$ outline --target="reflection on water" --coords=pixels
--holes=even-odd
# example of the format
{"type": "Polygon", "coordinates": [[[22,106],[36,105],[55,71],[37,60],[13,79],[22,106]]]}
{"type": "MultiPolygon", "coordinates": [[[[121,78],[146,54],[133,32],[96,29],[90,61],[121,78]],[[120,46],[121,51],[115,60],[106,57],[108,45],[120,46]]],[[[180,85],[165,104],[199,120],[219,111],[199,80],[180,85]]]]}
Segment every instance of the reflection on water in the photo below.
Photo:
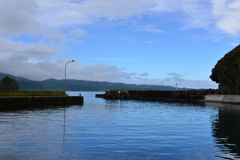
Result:
{"type": "Polygon", "coordinates": [[[221,157],[228,158],[240,158],[240,105],[229,104],[217,103],[206,103],[206,105],[217,106],[218,108],[219,114],[218,112],[218,117],[212,122],[213,136],[216,137],[215,142],[217,147],[219,147],[224,156],[221,157]]]}
{"type": "MultiPolygon", "coordinates": [[[[58,159],[62,160],[69,159],[184,159],[233,159],[240,158],[239,145],[239,122],[240,106],[232,105],[225,105],[214,103],[173,103],[131,100],[107,100],[95,98],[95,92],[82,92],[85,101],[83,106],[76,105],[67,107],[47,107],[43,108],[0,112],[0,159],[58,159]]],[[[78,95],[80,92],[69,92],[73,95],[78,95]]]]}

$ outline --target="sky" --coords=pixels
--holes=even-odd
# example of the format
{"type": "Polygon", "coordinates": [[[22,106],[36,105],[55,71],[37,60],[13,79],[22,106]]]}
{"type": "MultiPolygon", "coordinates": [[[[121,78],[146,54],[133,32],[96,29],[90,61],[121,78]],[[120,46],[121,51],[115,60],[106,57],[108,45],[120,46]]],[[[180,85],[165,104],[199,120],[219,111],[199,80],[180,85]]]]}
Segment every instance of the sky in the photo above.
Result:
{"type": "Polygon", "coordinates": [[[209,78],[212,69],[223,56],[240,44],[240,0],[135,0],[0,0],[0,72],[35,80],[43,80],[51,78],[60,79],[65,79],[65,65],[67,70],[67,79],[116,82],[131,84],[144,84],[174,86],[192,88],[215,88],[219,86],[209,78]],[[73,58],[75,62],[66,63],[73,58]]]}

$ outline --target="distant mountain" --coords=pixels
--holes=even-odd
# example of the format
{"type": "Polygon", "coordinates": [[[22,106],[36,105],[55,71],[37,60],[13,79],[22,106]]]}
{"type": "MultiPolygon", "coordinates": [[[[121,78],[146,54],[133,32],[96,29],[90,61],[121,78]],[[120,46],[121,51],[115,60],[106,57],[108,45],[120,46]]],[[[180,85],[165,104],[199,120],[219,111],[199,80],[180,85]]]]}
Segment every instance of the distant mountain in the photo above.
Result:
{"type": "Polygon", "coordinates": [[[0,79],[5,78],[3,77],[7,76],[17,81],[19,80],[28,81],[32,81],[26,78],[19,77],[8,74],[4,73],[0,73],[0,79]]]}
{"type": "MultiPolygon", "coordinates": [[[[136,89],[157,90],[175,90],[175,87],[168,86],[154,85],[139,85],[133,84],[115,83],[109,82],[91,81],[69,79],[66,80],[66,90],[69,91],[103,91],[111,89],[124,89],[129,90],[136,89]]],[[[36,81],[30,80],[26,78],[19,77],[3,73],[0,73],[0,78],[3,77],[8,76],[11,78],[15,79],[18,83],[20,87],[20,90],[45,90],[43,89],[50,90],[64,90],[65,79],[60,80],[54,79],[48,79],[41,81],[36,81]]],[[[190,88],[188,88],[177,88],[180,90],[186,90],[190,88]]]]}

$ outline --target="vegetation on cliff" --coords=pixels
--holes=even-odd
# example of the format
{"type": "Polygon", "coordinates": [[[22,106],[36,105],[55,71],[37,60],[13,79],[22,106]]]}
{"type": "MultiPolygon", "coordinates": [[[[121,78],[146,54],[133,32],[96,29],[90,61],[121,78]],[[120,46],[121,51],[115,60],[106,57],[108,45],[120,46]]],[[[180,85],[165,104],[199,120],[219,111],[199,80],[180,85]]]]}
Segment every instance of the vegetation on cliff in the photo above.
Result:
{"type": "Polygon", "coordinates": [[[235,90],[240,89],[240,45],[239,45],[236,47],[231,51],[227,53],[224,57],[220,59],[212,70],[212,74],[210,77],[211,79],[217,83],[219,83],[219,89],[224,90],[235,90]]]}

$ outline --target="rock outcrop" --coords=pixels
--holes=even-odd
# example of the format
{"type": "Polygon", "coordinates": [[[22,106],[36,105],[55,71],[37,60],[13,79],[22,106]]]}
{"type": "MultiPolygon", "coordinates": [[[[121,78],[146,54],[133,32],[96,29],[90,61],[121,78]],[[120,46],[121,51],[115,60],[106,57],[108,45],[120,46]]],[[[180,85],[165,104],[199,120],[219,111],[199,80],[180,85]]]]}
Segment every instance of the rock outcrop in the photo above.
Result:
{"type": "Polygon", "coordinates": [[[13,79],[12,79],[7,76],[3,78],[0,83],[0,90],[11,91],[18,91],[19,90],[19,86],[17,82],[13,79]]]}
{"type": "Polygon", "coordinates": [[[219,88],[217,89],[224,90],[239,90],[240,88],[240,45],[239,45],[236,47],[231,51],[227,53],[224,57],[220,59],[212,70],[212,74],[210,77],[211,79],[217,83],[219,83],[219,88]]]}

